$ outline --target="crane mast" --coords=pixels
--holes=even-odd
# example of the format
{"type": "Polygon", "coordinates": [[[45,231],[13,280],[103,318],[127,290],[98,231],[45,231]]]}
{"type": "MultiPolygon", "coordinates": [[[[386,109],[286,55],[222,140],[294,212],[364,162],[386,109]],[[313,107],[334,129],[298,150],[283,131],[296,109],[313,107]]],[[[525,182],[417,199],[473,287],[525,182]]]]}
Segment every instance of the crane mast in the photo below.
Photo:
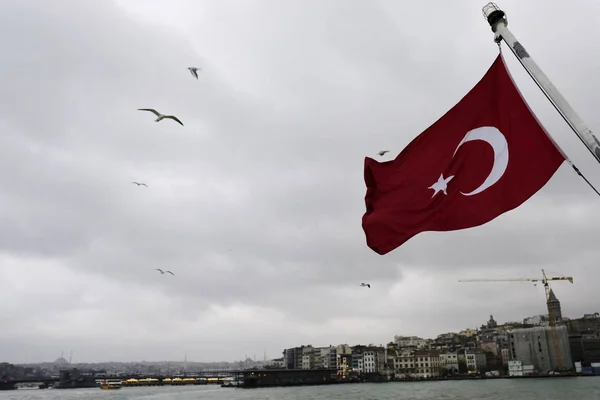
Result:
{"type": "Polygon", "coordinates": [[[469,279],[459,280],[459,282],[531,282],[535,284],[539,282],[543,284],[545,290],[550,328],[556,360],[557,366],[559,370],[563,369],[562,360],[558,343],[558,339],[556,329],[557,322],[560,323],[554,315],[553,310],[550,309],[551,291],[549,281],[567,281],[573,284],[573,278],[561,276],[559,277],[548,277],[546,274],[544,269],[542,269],[542,278],[520,278],[498,279],[469,279]]]}

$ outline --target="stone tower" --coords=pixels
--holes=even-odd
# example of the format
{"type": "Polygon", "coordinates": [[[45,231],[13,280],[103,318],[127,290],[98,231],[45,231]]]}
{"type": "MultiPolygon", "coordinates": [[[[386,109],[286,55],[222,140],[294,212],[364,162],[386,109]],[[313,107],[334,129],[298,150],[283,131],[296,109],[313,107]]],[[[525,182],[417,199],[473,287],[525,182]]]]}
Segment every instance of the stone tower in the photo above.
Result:
{"type": "Polygon", "coordinates": [[[551,324],[560,324],[562,321],[562,314],[560,302],[557,298],[552,289],[550,289],[547,301],[548,314],[549,320],[551,324]]]}

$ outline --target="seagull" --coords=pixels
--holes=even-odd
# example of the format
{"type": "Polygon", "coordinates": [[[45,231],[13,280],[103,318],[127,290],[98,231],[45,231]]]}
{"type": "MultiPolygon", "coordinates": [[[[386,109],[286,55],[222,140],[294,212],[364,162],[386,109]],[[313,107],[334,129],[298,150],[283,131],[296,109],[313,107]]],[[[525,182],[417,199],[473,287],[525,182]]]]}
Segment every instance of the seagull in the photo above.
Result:
{"type": "Polygon", "coordinates": [[[174,276],[175,274],[172,272],[168,270],[167,271],[163,271],[162,269],[157,268],[156,270],[160,272],[162,274],[168,273],[174,276]]]}
{"type": "Polygon", "coordinates": [[[382,156],[389,152],[388,150],[383,150],[379,152],[378,155],[381,156],[382,156]]]}
{"type": "Polygon", "coordinates": [[[154,121],[157,122],[158,122],[166,118],[175,120],[177,122],[183,126],[183,123],[176,117],[172,115],[164,115],[160,113],[153,109],[139,109],[137,110],[144,111],[148,111],[154,113],[158,118],[154,121]]]}
{"type": "Polygon", "coordinates": [[[148,187],[145,183],[135,182],[135,181],[131,183],[138,185],[136,186],[143,186],[148,187]]]}
{"type": "Polygon", "coordinates": [[[370,288],[371,287],[370,284],[366,283],[361,283],[360,286],[362,287],[366,287],[370,288]]]}
{"type": "Polygon", "coordinates": [[[188,67],[188,69],[193,76],[197,79],[198,79],[198,76],[197,71],[200,70],[201,70],[201,68],[193,67],[188,67]]]}

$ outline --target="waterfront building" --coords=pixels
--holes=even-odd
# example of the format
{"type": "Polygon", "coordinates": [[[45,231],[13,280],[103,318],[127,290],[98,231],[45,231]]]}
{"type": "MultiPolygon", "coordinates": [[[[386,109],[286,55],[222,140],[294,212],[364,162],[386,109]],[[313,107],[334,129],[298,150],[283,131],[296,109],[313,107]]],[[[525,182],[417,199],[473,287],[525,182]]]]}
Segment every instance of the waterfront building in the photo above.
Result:
{"type": "Polygon", "coordinates": [[[319,369],[324,369],[329,368],[329,356],[332,350],[332,347],[317,347],[313,349],[313,359],[312,368],[319,369]]]}
{"type": "Polygon", "coordinates": [[[589,335],[583,335],[569,335],[569,345],[573,362],[578,362],[582,365],[589,366],[593,363],[600,363],[600,337],[589,335]]]}
{"type": "Polygon", "coordinates": [[[311,358],[312,358],[310,354],[303,354],[302,357],[301,365],[301,369],[311,369],[311,358]]]}
{"type": "Polygon", "coordinates": [[[447,352],[445,353],[440,353],[439,358],[439,364],[440,370],[442,370],[447,374],[457,374],[459,371],[458,354],[455,352],[447,352]]]}
{"type": "Polygon", "coordinates": [[[464,351],[465,358],[464,356],[466,367],[468,372],[485,372],[487,369],[487,358],[486,354],[483,350],[479,349],[470,349],[464,351]]]}
{"type": "Polygon", "coordinates": [[[511,360],[508,364],[508,375],[511,377],[516,377],[523,376],[523,365],[521,361],[515,360],[511,360]]]}
{"type": "Polygon", "coordinates": [[[301,347],[297,347],[293,348],[288,348],[283,351],[283,360],[285,369],[301,369],[302,358],[301,347]]]}
{"type": "Polygon", "coordinates": [[[440,374],[440,356],[438,352],[433,350],[419,350],[414,353],[414,369],[413,376],[417,378],[427,378],[438,377],[440,374]]]}
{"type": "MultiPolygon", "coordinates": [[[[533,365],[537,371],[544,373],[551,371],[562,370],[572,370],[573,366],[567,329],[564,325],[559,325],[554,327],[545,327],[545,326],[512,330],[510,337],[510,353],[511,360],[516,360],[521,361],[523,365],[533,365]],[[552,332],[553,328],[555,333],[552,332]]],[[[557,318],[556,312],[552,317],[557,318]]]]}
{"type": "Polygon", "coordinates": [[[508,366],[508,363],[510,359],[510,351],[508,347],[501,349],[501,357],[503,366],[508,366]]]}
{"type": "Polygon", "coordinates": [[[377,365],[378,367],[377,358],[377,354],[378,354],[374,349],[370,349],[363,352],[363,372],[368,373],[373,373],[377,372],[377,365]]]}
{"type": "Polygon", "coordinates": [[[405,377],[412,377],[414,373],[415,366],[414,357],[414,353],[411,351],[405,350],[400,352],[396,357],[395,366],[395,372],[396,376],[400,378],[405,377]]]}
{"type": "Polygon", "coordinates": [[[273,359],[269,361],[266,363],[266,367],[273,369],[285,369],[285,365],[284,360],[283,358],[276,358],[278,359],[273,359]]]}

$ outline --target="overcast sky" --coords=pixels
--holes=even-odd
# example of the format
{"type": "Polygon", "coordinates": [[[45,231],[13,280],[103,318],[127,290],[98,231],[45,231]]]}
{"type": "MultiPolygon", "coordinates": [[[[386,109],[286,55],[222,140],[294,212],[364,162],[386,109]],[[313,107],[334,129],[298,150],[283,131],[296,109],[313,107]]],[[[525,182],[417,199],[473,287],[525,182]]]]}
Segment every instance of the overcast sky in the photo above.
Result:
{"type": "MultiPolygon", "coordinates": [[[[392,253],[380,257],[366,246],[361,224],[364,207],[363,159],[387,148],[392,152],[383,159],[393,159],[411,140],[460,100],[484,74],[498,54],[491,30],[480,13],[485,0],[411,2],[364,0],[157,0],[79,1],[3,0],[0,25],[3,60],[0,64],[0,361],[19,362],[50,361],[73,350],[73,361],[170,360],[231,361],[254,355],[278,358],[284,346],[386,343],[396,334],[425,336],[479,326],[493,314],[498,321],[515,320],[546,312],[543,288],[527,283],[457,283],[458,278],[540,277],[540,267],[555,275],[572,275],[576,283],[557,282],[553,288],[570,318],[597,311],[600,199],[564,164],[547,186],[524,205],[479,228],[456,232],[420,234],[392,253]],[[151,108],[180,117],[184,127],[168,119],[155,124],[153,115],[136,109],[151,108]],[[203,68],[197,81],[186,69],[190,65],[203,68]],[[154,268],[171,269],[177,276],[161,275],[154,268]],[[134,180],[148,183],[148,188],[131,185],[134,180]],[[371,290],[359,287],[359,282],[370,282],[371,290]]],[[[563,2],[502,0],[513,32],[587,123],[600,133],[600,98],[598,25],[580,22],[600,9],[594,0],[563,2]],[[549,21],[562,25],[552,31],[549,21]]],[[[600,186],[600,166],[567,127],[506,48],[508,66],[524,96],[547,129],[591,181],[600,186]]]]}

